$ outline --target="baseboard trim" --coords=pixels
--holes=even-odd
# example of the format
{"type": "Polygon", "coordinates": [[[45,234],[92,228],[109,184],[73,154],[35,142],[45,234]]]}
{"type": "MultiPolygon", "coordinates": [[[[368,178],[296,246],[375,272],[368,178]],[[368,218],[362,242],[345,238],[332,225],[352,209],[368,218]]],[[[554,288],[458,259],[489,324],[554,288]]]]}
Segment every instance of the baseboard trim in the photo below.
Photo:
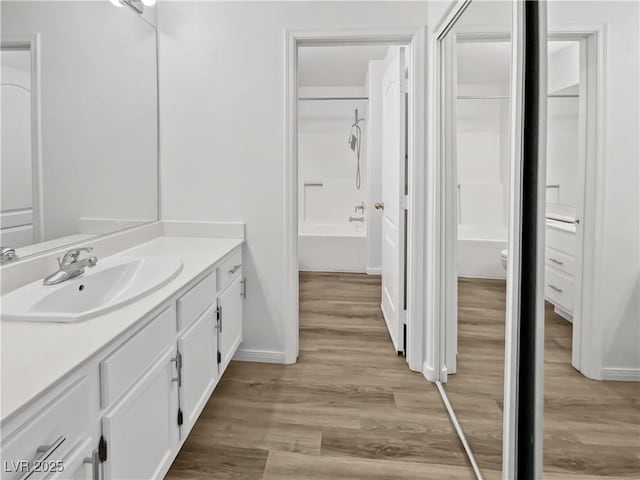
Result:
{"type": "Polygon", "coordinates": [[[640,382],[640,369],[636,368],[602,368],[602,380],[621,381],[631,381],[640,382]]]}
{"type": "Polygon", "coordinates": [[[318,268],[304,267],[300,266],[299,270],[300,272],[321,273],[365,273],[365,270],[361,269],[357,269],[335,268],[318,268]]]}
{"type": "Polygon", "coordinates": [[[373,275],[380,276],[382,273],[382,268],[380,267],[367,267],[366,269],[366,273],[369,275],[373,275]]]}
{"type": "Polygon", "coordinates": [[[261,350],[249,350],[239,349],[232,359],[236,361],[240,361],[264,363],[278,363],[285,364],[285,352],[280,352],[261,350]]]}
{"type": "Polygon", "coordinates": [[[434,383],[439,380],[435,370],[428,365],[426,361],[423,364],[423,368],[422,372],[425,379],[430,382],[434,383]]]}

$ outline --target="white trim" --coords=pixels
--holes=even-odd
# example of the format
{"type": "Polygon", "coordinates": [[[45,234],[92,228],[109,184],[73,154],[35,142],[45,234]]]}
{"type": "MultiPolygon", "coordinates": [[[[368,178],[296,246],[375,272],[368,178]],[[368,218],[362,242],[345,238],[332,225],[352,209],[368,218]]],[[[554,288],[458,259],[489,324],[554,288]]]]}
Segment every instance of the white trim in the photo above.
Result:
{"type": "Polygon", "coordinates": [[[640,369],[636,368],[611,368],[607,367],[602,369],[601,380],[618,381],[640,382],[640,369]]]}
{"type": "Polygon", "coordinates": [[[234,361],[256,362],[261,363],[274,363],[281,364],[288,363],[285,361],[286,357],[285,352],[281,352],[262,350],[250,350],[238,349],[233,357],[234,361]]]}
{"type": "Polygon", "coordinates": [[[314,268],[308,268],[300,267],[298,272],[310,272],[321,273],[325,272],[332,273],[344,273],[363,274],[368,273],[364,270],[360,269],[336,268],[320,268],[322,269],[314,268]]]}
{"type": "Polygon", "coordinates": [[[410,108],[412,130],[410,134],[409,171],[413,174],[410,178],[410,220],[416,224],[409,227],[408,276],[408,318],[415,320],[408,322],[408,350],[407,359],[411,370],[421,371],[423,362],[424,314],[424,272],[425,264],[422,248],[425,243],[425,231],[421,221],[424,217],[425,203],[423,195],[425,154],[424,127],[425,109],[424,100],[425,80],[425,26],[415,27],[361,30],[316,31],[285,31],[285,136],[285,176],[284,209],[286,237],[284,244],[285,267],[284,272],[284,309],[283,313],[284,327],[285,363],[295,363],[299,349],[298,315],[299,301],[298,268],[298,204],[297,127],[297,49],[299,45],[392,44],[410,45],[411,61],[409,82],[413,99],[410,108]]]}
{"type": "Polygon", "coordinates": [[[285,363],[291,364],[296,362],[299,350],[299,295],[298,208],[297,116],[297,52],[298,36],[294,33],[285,30],[285,129],[285,187],[284,191],[285,225],[284,260],[284,297],[283,301],[284,345],[285,363]]]}
{"type": "Polygon", "coordinates": [[[377,276],[381,276],[382,272],[382,268],[380,267],[368,267],[366,268],[366,272],[368,275],[377,276]]]}
{"type": "Polygon", "coordinates": [[[508,247],[509,255],[507,269],[507,286],[504,371],[503,422],[502,478],[506,480],[517,477],[515,454],[517,450],[517,413],[516,409],[517,393],[519,315],[519,307],[521,246],[520,241],[521,217],[521,172],[523,148],[523,88],[524,38],[523,34],[524,18],[524,5],[520,2],[514,2],[512,21],[512,48],[511,111],[510,170],[508,247]]]}

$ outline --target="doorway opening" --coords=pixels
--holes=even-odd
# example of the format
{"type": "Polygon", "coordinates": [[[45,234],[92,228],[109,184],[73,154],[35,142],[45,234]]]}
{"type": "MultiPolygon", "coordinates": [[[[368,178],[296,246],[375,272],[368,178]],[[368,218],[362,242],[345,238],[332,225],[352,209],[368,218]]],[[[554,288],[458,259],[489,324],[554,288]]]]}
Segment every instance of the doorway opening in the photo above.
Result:
{"type": "MultiPolygon", "coordinates": [[[[367,316],[372,322],[384,318],[394,352],[402,356],[406,355],[404,314],[406,307],[406,205],[402,200],[407,194],[408,125],[407,120],[408,90],[407,86],[408,70],[407,47],[402,45],[361,44],[357,45],[314,45],[298,47],[298,114],[297,118],[298,172],[298,259],[303,299],[308,283],[324,285],[326,306],[335,302],[341,289],[353,290],[353,295],[341,299],[352,304],[344,314],[349,317],[367,316]],[[364,296],[380,309],[375,315],[360,303],[360,293],[371,290],[364,296]],[[341,288],[335,291],[330,283],[341,284],[341,288]]],[[[301,318],[306,319],[306,302],[301,302],[301,318]]],[[[310,327],[303,320],[300,329],[310,327]]]]}
{"type": "MultiPolygon", "coordinates": [[[[300,302],[310,283],[338,295],[351,290],[356,299],[361,292],[367,297],[368,308],[375,308],[364,315],[376,314],[386,332],[388,350],[406,358],[411,370],[422,371],[422,325],[411,321],[412,313],[422,308],[421,301],[413,302],[412,288],[422,288],[411,279],[419,276],[420,264],[411,262],[417,251],[412,209],[417,195],[412,196],[416,165],[423,155],[423,135],[417,135],[416,119],[422,125],[425,110],[413,93],[423,82],[421,69],[424,65],[423,32],[399,32],[376,35],[347,33],[324,36],[290,33],[288,45],[288,165],[287,220],[291,237],[286,247],[287,271],[291,310],[286,329],[286,362],[294,364],[300,352],[299,337],[302,327],[299,318],[308,306],[300,302]]],[[[358,306],[345,297],[335,305],[345,317],[357,316],[358,306]]],[[[331,298],[317,298],[330,305],[331,298]]]]}

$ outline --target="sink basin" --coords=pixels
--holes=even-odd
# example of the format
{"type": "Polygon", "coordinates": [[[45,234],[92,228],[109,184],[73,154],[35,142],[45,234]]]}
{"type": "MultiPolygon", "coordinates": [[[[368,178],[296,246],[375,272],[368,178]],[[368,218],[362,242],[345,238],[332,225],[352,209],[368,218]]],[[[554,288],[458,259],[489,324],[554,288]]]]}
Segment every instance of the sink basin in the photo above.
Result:
{"type": "Polygon", "coordinates": [[[116,257],[99,260],[96,267],[86,269],[84,274],[55,286],[46,286],[39,280],[13,291],[2,297],[1,310],[1,320],[8,321],[55,322],[70,323],[85,320],[123,306],[153,292],[173,279],[182,270],[182,263],[180,259],[157,257],[116,257]]]}

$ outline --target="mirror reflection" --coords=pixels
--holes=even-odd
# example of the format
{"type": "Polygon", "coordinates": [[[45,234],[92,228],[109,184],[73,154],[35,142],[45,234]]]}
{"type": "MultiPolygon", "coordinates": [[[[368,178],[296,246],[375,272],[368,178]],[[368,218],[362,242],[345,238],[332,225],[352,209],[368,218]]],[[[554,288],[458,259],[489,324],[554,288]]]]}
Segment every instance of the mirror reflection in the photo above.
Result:
{"type": "Polygon", "coordinates": [[[0,240],[3,248],[13,247],[20,257],[144,223],[157,220],[157,113],[156,29],[128,8],[115,8],[110,2],[9,2],[2,2],[1,71],[2,123],[0,240]]]}
{"type": "MultiPolygon", "coordinates": [[[[638,234],[638,221],[625,213],[634,182],[623,173],[638,171],[632,145],[622,137],[636,138],[638,90],[628,88],[630,65],[622,51],[630,48],[629,37],[637,38],[637,7],[628,2],[550,2],[547,59],[546,178],[544,299],[545,305],[544,369],[544,478],[603,478],[636,476],[640,465],[637,454],[640,414],[638,373],[640,342],[637,293],[637,256],[622,259],[631,252],[638,234]],[[609,43],[623,49],[605,64],[602,57],[604,37],[597,25],[606,20],[609,43]],[[598,83],[612,77],[611,84],[598,83]],[[621,262],[610,262],[618,254],[621,262]]],[[[445,176],[448,262],[446,296],[446,392],[468,442],[472,461],[484,478],[500,478],[502,467],[503,400],[509,209],[510,80],[513,69],[509,29],[510,9],[507,3],[473,2],[441,41],[443,78],[441,95],[445,176]]]]}
{"type": "Polygon", "coordinates": [[[638,442],[640,427],[640,384],[637,372],[640,365],[640,328],[637,292],[638,267],[637,254],[638,218],[627,212],[630,195],[619,192],[637,190],[637,175],[630,174],[633,167],[637,173],[637,157],[629,140],[612,141],[613,138],[637,138],[638,91],[637,86],[638,4],[634,2],[550,2],[548,6],[548,72],[545,254],[544,431],[544,478],[565,475],[583,479],[637,477],[639,471],[638,442]],[[623,260],[619,263],[601,260],[604,252],[597,246],[603,240],[623,260]],[[606,44],[615,52],[605,63],[598,52],[606,44]],[[603,174],[616,185],[611,191],[605,187],[603,174]],[[607,39],[595,26],[607,24],[607,39]],[[631,89],[628,83],[635,69],[635,84],[631,89]],[[635,259],[626,256],[635,249],[635,259]],[[574,25],[569,33],[565,30],[568,24],[574,25]],[[632,34],[636,41],[627,42],[632,34]],[[606,149],[598,152],[598,144],[606,149]]]}
{"type": "Polygon", "coordinates": [[[447,270],[448,301],[446,335],[446,364],[448,377],[445,388],[471,449],[476,468],[486,478],[500,478],[502,457],[503,381],[505,342],[506,278],[506,255],[509,221],[509,188],[511,81],[512,62],[511,43],[511,5],[506,2],[472,2],[442,42],[446,74],[443,87],[446,136],[444,148],[447,173],[446,196],[449,237],[447,244],[452,257],[447,270]]]}

